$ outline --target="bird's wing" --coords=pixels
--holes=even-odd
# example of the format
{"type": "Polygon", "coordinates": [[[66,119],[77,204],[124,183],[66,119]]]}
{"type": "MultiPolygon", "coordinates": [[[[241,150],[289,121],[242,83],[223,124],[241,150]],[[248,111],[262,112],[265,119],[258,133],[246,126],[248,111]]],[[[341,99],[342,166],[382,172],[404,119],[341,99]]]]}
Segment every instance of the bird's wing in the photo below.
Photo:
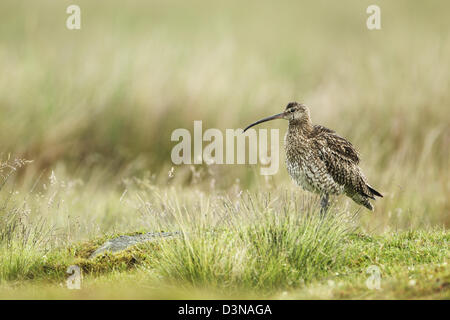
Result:
{"type": "Polygon", "coordinates": [[[317,130],[314,141],[316,145],[314,149],[317,150],[319,158],[324,162],[328,172],[333,178],[332,179],[353,193],[357,193],[368,197],[373,198],[372,192],[369,189],[365,178],[358,166],[359,160],[359,156],[352,144],[345,139],[339,136],[333,131],[323,127],[320,127],[314,130],[317,130]]]}
{"type": "Polygon", "coordinates": [[[338,135],[332,130],[329,129],[322,126],[316,125],[314,127],[313,134],[316,138],[315,140],[319,142],[321,147],[329,148],[329,152],[331,152],[338,157],[342,157],[347,159],[351,161],[356,164],[358,164],[360,160],[358,152],[350,142],[344,138],[338,135]]]}

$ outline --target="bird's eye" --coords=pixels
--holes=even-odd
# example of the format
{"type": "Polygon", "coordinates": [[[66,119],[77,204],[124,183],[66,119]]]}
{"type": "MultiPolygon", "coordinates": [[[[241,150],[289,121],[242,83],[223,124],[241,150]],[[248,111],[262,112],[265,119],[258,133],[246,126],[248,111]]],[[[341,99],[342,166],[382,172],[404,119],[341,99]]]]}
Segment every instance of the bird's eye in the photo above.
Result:
{"type": "Polygon", "coordinates": [[[293,109],[291,109],[290,112],[292,113],[296,110],[293,109]]]}

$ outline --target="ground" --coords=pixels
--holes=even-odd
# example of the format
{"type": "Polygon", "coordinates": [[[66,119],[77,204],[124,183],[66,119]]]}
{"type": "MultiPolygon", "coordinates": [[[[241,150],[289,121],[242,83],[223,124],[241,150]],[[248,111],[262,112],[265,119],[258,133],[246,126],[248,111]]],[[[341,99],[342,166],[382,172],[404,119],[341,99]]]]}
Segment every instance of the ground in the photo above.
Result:
{"type": "MultiPolygon", "coordinates": [[[[270,286],[257,290],[251,288],[255,285],[259,287],[258,280],[236,279],[223,275],[230,284],[220,288],[211,276],[218,276],[221,266],[216,266],[218,270],[203,270],[208,266],[200,265],[196,275],[188,275],[183,280],[182,275],[186,276],[185,272],[175,269],[189,267],[178,261],[161,261],[161,256],[153,252],[161,250],[158,244],[141,245],[119,254],[108,254],[91,261],[87,259],[89,244],[84,243],[63,253],[50,253],[45,261],[39,261],[18,280],[2,285],[0,298],[22,298],[45,299],[49,298],[78,299],[149,299],[233,298],[268,299],[435,299],[450,298],[450,269],[447,264],[449,253],[449,234],[441,230],[426,232],[405,232],[394,236],[380,237],[372,237],[356,233],[349,234],[345,242],[346,258],[338,264],[329,266],[327,275],[296,284],[283,281],[276,283],[270,280],[270,286]],[[68,276],[65,272],[69,265],[79,265],[83,271],[81,290],[67,290],[66,283],[68,276]],[[368,286],[367,282],[371,274],[367,272],[370,265],[380,266],[380,286],[368,286]],[[160,269],[168,263],[179,264],[169,271],[160,269]],[[236,285],[235,281],[251,281],[246,285],[236,285]],[[212,288],[207,287],[211,282],[216,285],[212,288]],[[171,278],[178,280],[174,284],[171,278]]],[[[278,278],[277,270],[271,270],[270,277],[278,278]]]]}
{"type": "MultiPolygon", "coordinates": [[[[135,210],[145,212],[141,222],[151,230],[182,231],[179,237],[140,244],[118,253],[106,253],[91,259],[91,254],[106,241],[122,234],[112,232],[89,241],[69,241],[45,223],[29,225],[20,211],[10,214],[8,224],[2,226],[5,244],[1,252],[2,259],[0,297],[35,298],[193,298],[344,299],[423,299],[448,298],[450,294],[450,270],[448,262],[450,256],[449,233],[444,227],[430,227],[406,231],[384,232],[379,235],[361,230],[362,217],[374,214],[368,211],[352,211],[335,205],[324,218],[319,213],[318,198],[313,196],[298,197],[295,192],[289,193],[272,190],[257,193],[239,192],[237,196],[190,191],[189,194],[171,187],[162,192],[154,187],[148,195],[130,187],[129,194],[138,193],[142,206],[135,210]],[[79,290],[68,290],[67,285],[69,265],[79,267],[83,276],[79,290]]],[[[147,231],[142,226],[139,231],[127,234],[131,235],[147,231]]]]}

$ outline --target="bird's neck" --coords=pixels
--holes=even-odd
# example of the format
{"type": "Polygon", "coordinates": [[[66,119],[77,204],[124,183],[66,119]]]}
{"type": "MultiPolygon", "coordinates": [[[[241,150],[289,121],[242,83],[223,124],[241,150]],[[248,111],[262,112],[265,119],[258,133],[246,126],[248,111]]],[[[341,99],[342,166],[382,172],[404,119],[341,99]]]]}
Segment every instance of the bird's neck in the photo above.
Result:
{"type": "Polygon", "coordinates": [[[289,125],[288,129],[291,134],[300,135],[307,137],[312,133],[313,127],[311,120],[309,118],[307,119],[294,119],[289,121],[289,125]]]}

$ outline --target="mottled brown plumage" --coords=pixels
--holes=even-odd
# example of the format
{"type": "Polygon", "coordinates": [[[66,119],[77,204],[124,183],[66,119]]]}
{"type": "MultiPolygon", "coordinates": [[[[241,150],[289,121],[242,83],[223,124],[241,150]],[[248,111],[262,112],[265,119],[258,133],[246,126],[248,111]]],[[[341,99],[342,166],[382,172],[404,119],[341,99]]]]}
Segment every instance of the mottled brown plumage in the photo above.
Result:
{"type": "Polygon", "coordinates": [[[345,194],[357,203],[373,211],[373,207],[368,199],[375,199],[375,196],[382,197],[382,195],[370,186],[358,165],[360,160],[358,152],[350,142],[336,134],[334,131],[319,125],[312,125],[309,110],[305,105],[295,102],[288,104],[284,112],[258,121],[247,127],[244,131],[256,124],[275,119],[285,119],[289,121],[289,126],[285,138],[286,163],[289,174],[295,182],[306,190],[322,195],[321,204],[324,211],[328,206],[328,195],[334,195],[345,194]]]}

